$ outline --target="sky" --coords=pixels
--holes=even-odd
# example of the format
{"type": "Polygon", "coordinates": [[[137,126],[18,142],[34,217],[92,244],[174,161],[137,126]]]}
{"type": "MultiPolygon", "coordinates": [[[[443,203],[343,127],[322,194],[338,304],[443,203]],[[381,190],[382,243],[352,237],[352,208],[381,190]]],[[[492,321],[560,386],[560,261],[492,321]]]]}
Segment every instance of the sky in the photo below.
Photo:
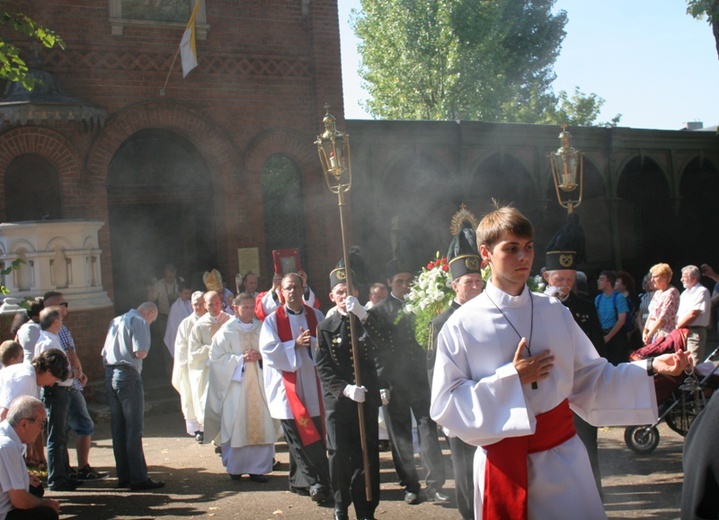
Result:
{"type": "MultiPolygon", "coordinates": [[[[555,92],[564,90],[571,94],[577,86],[586,94],[595,93],[606,101],[597,121],[606,122],[621,113],[620,127],[663,129],[681,129],[686,122],[700,121],[707,127],[719,125],[719,62],[710,25],[704,20],[697,20],[686,14],[686,0],[557,0],[554,10],[566,10],[568,17],[561,53],[554,66],[557,77],[553,85],[555,92]]],[[[349,24],[351,8],[360,9],[360,0],[339,0],[339,10],[345,113],[346,119],[372,119],[358,104],[367,97],[357,72],[360,63],[356,39],[349,24]]]]}

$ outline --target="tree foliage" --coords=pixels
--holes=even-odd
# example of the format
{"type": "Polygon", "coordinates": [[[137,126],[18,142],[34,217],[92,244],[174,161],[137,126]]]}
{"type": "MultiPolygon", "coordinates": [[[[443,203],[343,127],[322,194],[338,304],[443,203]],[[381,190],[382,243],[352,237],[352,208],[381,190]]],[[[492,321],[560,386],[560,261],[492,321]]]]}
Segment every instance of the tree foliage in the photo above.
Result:
{"type": "Polygon", "coordinates": [[[560,51],[567,17],[564,11],[551,13],[555,0],[361,0],[362,11],[353,10],[352,27],[360,40],[359,49],[362,61],[359,73],[370,96],[364,108],[375,117],[392,119],[477,120],[502,122],[559,123],[569,122],[557,118],[571,116],[574,124],[593,124],[604,101],[594,94],[586,96],[577,89],[571,98],[563,92],[558,96],[550,89],[555,77],[553,66],[560,51]]]}
{"type": "MultiPolygon", "coordinates": [[[[9,26],[20,34],[34,39],[47,48],[59,47],[64,49],[64,42],[57,34],[49,29],[38,24],[33,20],[22,13],[5,9],[0,1],[0,24],[9,26]]],[[[6,39],[0,36],[0,79],[19,82],[28,90],[32,90],[35,85],[35,80],[28,76],[28,66],[26,62],[20,55],[20,49],[6,39]]]]}
{"type": "Polygon", "coordinates": [[[687,13],[698,19],[703,19],[705,16],[712,29],[715,39],[715,44],[718,57],[719,57],[719,0],[687,0],[687,13]]]}

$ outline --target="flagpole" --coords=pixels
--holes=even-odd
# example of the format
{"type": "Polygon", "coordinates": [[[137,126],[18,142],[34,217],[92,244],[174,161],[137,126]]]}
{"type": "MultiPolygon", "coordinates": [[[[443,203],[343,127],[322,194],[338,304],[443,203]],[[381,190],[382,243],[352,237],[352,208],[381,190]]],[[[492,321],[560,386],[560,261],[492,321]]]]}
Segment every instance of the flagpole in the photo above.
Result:
{"type": "Polygon", "coordinates": [[[173,70],[178,56],[180,52],[180,47],[178,46],[177,50],[173,58],[170,69],[167,75],[164,83],[162,88],[160,90],[160,95],[163,96],[165,95],[165,89],[169,80],[171,74],[173,70]]]}

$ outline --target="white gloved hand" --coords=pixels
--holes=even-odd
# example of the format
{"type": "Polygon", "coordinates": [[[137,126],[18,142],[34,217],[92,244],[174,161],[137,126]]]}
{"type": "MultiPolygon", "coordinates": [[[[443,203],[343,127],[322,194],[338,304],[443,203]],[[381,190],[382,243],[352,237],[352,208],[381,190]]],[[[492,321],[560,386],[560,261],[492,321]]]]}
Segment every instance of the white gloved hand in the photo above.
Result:
{"type": "Polygon", "coordinates": [[[390,401],[390,390],[388,389],[380,389],[380,394],[382,405],[383,405],[387,406],[390,401]]]}
{"type": "Polygon", "coordinates": [[[366,317],[368,313],[366,309],[360,304],[356,297],[352,296],[347,296],[345,303],[347,312],[355,314],[361,321],[366,317]]]}
{"type": "Polygon", "coordinates": [[[366,389],[364,386],[348,385],[343,389],[343,394],[347,397],[356,402],[361,403],[365,402],[366,398],[366,389]]]}

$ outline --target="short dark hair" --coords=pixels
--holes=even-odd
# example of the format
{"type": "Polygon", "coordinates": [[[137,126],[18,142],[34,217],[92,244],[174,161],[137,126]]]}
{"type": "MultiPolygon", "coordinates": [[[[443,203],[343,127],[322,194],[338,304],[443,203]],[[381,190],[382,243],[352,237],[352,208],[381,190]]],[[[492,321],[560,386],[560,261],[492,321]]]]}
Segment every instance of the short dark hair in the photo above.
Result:
{"type": "Polygon", "coordinates": [[[63,293],[56,291],[49,291],[44,294],[43,299],[43,300],[47,300],[54,297],[59,297],[63,296],[63,293]]]}
{"type": "Polygon", "coordinates": [[[55,348],[51,348],[42,352],[34,358],[31,362],[37,372],[43,373],[48,372],[60,381],[64,381],[69,377],[68,358],[62,350],[55,348]]]}
{"type": "Polygon", "coordinates": [[[617,274],[615,271],[611,270],[604,270],[602,271],[601,271],[599,276],[605,276],[613,287],[615,283],[617,278],[617,274]]]}
{"type": "Polygon", "coordinates": [[[10,340],[6,340],[0,344],[0,362],[3,366],[7,366],[10,361],[14,359],[23,354],[23,350],[22,346],[18,343],[14,341],[10,340]]]}
{"type": "Polygon", "coordinates": [[[625,271],[618,271],[616,274],[617,279],[621,280],[624,287],[628,290],[630,294],[634,294],[636,286],[634,278],[631,274],[625,271]]]}
{"type": "Polygon", "coordinates": [[[500,238],[503,233],[511,234],[522,238],[533,239],[533,226],[529,220],[516,208],[509,206],[498,207],[484,216],[477,228],[476,233],[478,245],[484,245],[491,251],[500,238]]]}
{"type": "Polygon", "coordinates": [[[239,306],[243,300],[255,300],[255,297],[251,294],[247,292],[242,292],[239,294],[234,298],[233,303],[235,306],[239,306]]]}

